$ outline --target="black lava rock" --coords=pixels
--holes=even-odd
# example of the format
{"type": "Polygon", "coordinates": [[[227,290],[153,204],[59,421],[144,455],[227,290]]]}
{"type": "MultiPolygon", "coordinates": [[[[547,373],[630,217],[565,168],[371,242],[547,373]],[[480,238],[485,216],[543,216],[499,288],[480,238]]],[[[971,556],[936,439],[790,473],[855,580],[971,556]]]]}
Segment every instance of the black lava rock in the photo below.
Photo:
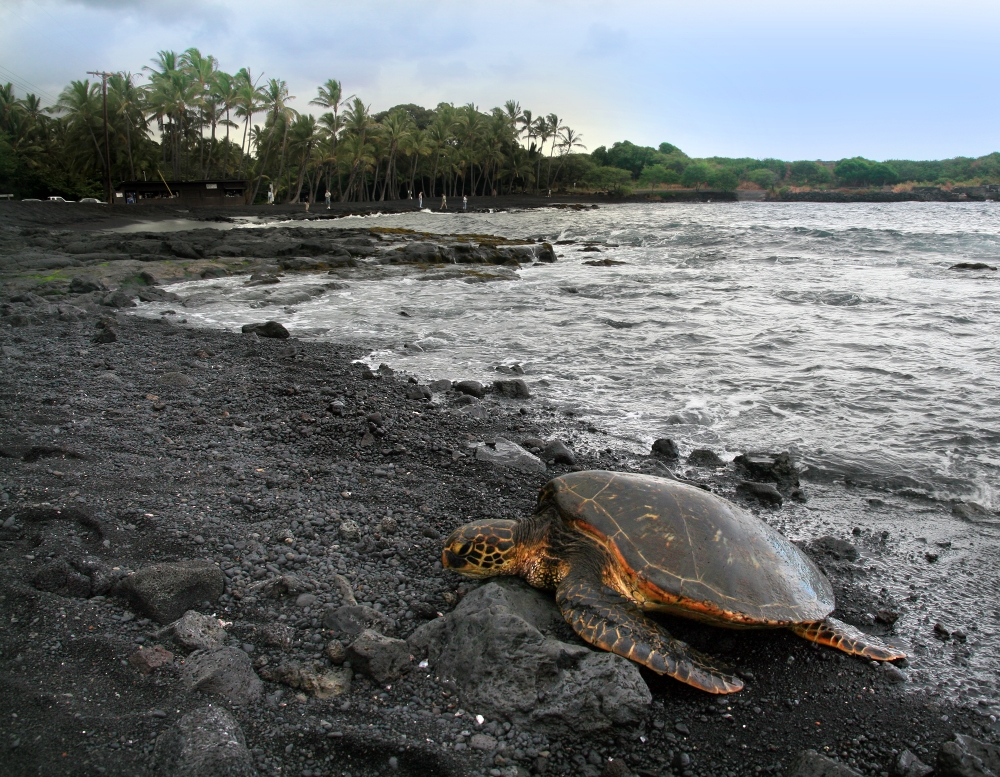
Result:
{"type": "Polygon", "coordinates": [[[500,380],[494,381],[493,386],[494,392],[504,397],[523,399],[530,398],[531,394],[525,382],[521,379],[511,379],[509,380],[500,380]]]}
{"type": "Polygon", "coordinates": [[[688,464],[694,466],[710,468],[720,468],[725,466],[725,462],[715,453],[709,449],[695,449],[689,455],[687,459],[688,464]]]}
{"type": "Polygon", "coordinates": [[[772,507],[777,507],[783,505],[783,498],[781,494],[774,485],[767,483],[761,483],[750,481],[742,481],[737,485],[736,490],[737,494],[748,499],[754,500],[764,505],[772,507]]]}
{"type": "Polygon", "coordinates": [[[470,380],[464,380],[456,383],[454,387],[458,392],[481,399],[484,395],[484,387],[478,381],[470,380]]]}
{"type": "Polygon", "coordinates": [[[980,262],[961,262],[963,263],[958,263],[948,268],[951,270],[985,270],[996,271],[997,267],[980,262]]]}
{"type": "Polygon", "coordinates": [[[279,339],[286,339],[290,336],[287,330],[281,323],[274,321],[268,321],[263,323],[254,323],[243,325],[242,330],[243,333],[254,333],[261,337],[279,339]]]}
{"type": "Polygon", "coordinates": [[[734,460],[734,464],[747,475],[749,479],[761,482],[771,482],[783,489],[790,489],[799,487],[798,472],[794,465],[788,452],[775,454],[759,452],[749,452],[738,456],[734,460]]]}
{"type": "Polygon", "coordinates": [[[679,451],[677,445],[672,439],[666,438],[661,438],[654,441],[652,445],[652,453],[662,458],[669,460],[677,460],[679,457],[679,451]]]}
{"type": "Polygon", "coordinates": [[[941,745],[938,754],[935,774],[939,777],[1000,777],[1000,748],[965,735],[956,734],[954,740],[941,745]]]}
{"type": "Polygon", "coordinates": [[[153,758],[158,773],[168,777],[258,777],[240,726],[230,713],[220,707],[208,706],[183,716],[177,724],[157,737],[153,758]]]}
{"type": "Polygon", "coordinates": [[[162,624],[168,624],[180,618],[188,609],[195,609],[203,601],[215,602],[223,593],[225,586],[225,576],[220,568],[208,561],[191,560],[179,562],[148,565],[123,580],[118,592],[131,601],[142,612],[162,624]]]}
{"type": "Polygon", "coordinates": [[[845,540],[828,535],[816,539],[810,544],[810,548],[814,553],[828,556],[838,560],[855,561],[859,556],[859,552],[853,544],[845,540]]]}

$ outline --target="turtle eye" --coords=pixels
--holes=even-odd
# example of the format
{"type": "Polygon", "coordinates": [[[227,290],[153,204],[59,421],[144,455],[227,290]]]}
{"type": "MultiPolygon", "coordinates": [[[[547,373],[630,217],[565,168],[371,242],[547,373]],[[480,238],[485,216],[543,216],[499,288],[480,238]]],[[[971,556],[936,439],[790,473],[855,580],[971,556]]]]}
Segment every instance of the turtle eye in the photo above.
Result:
{"type": "Polygon", "coordinates": [[[458,549],[456,552],[458,556],[466,556],[470,553],[473,548],[473,544],[470,542],[464,542],[458,549]]]}

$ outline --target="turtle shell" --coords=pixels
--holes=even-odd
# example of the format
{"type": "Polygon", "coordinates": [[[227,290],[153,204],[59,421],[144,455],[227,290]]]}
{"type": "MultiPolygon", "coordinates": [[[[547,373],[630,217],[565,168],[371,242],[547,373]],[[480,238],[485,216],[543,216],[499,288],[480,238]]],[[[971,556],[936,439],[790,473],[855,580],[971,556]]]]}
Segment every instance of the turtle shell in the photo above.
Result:
{"type": "Polygon", "coordinates": [[[647,475],[601,471],[568,473],[547,483],[539,497],[539,512],[554,506],[568,531],[579,532],[601,544],[615,561],[606,571],[606,580],[646,609],[664,610],[706,621],[746,627],[789,624],[822,620],[835,608],[832,584],[803,552],[775,529],[727,500],[685,483],[647,475]]]}

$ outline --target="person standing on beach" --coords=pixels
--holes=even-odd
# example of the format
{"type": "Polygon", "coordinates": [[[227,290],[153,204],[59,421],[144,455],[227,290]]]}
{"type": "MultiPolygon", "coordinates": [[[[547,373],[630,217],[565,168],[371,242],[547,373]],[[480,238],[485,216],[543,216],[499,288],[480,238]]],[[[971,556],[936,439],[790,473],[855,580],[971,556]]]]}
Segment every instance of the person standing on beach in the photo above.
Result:
{"type": "Polygon", "coordinates": [[[423,206],[423,195],[422,191],[418,193],[418,209],[422,210],[423,206]]]}
{"type": "Polygon", "coordinates": [[[446,194],[442,193],[441,204],[441,210],[447,210],[447,199],[446,194]]]}
{"type": "Polygon", "coordinates": [[[331,193],[328,188],[325,192],[325,201],[326,209],[329,210],[331,209],[331,193]]]}
{"type": "Polygon", "coordinates": [[[467,196],[463,194],[463,211],[467,212],[468,200],[467,196]]]}
{"type": "Polygon", "coordinates": [[[273,183],[269,187],[267,197],[267,202],[270,206],[274,204],[274,200],[273,183]]]}
{"type": "Polygon", "coordinates": [[[305,212],[309,212],[310,205],[310,201],[308,196],[307,195],[304,199],[305,207],[305,212]]]}

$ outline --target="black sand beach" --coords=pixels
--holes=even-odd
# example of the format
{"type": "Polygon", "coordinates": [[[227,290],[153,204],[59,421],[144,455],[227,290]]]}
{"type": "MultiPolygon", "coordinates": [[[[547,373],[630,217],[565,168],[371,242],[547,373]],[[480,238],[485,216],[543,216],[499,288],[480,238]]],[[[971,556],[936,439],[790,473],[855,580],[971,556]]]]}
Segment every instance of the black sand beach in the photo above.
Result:
{"type": "MultiPolygon", "coordinates": [[[[746,499],[745,472],[580,445],[580,423],[554,412],[535,389],[527,398],[510,371],[481,392],[358,364],[362,350],[332,343],[191,329],[182,312],[155,321],[129,316],[128,299],[140,292],[168,300],[170,279],[198,277],[215,265],[229,272],[336,272],[339,283],[352,272],[349,252],[311,257],[298,271],[277,255],[227,262],[122,249],[115,260],[63,252],[75,232],[105,253],[115,215],[38,217],[23,204],[0,214],[3,284],[0,300],[0,617],[0,693],[7,722],[0,743],[4,774],[461,775],[584,775],[927,774],[898,764],[905,750],[931,765],[957,733],[996,743],[999,729],[988,716],[907,690],[906,666],[874,665],[806,642],[785,631],[737,633],[664,618],[675,635],[735,666],[747,685],[738,695],[712,697],[617,659],[598,662],[560,619],[549,596],[514,582],[479,586],[440,569],[442,538],[469,518],[527,516],[543,483],[573,468],[663,472],[667,466],[770,519],[781,511],[746,499]],[[519,443],[541,456],[500,465],[489,460],[507,445],[519,443]],[[810,749],[842,764],[797,761],[810,749]],[[538,446],[560,439],[573,455],[538,446]],[[40,265],[46,254],[77,259],[40,265]]],[[[806,546],[835,583],[839,618],[891,638],[894,602],[874,594],[845,544],[806,546]]],[[[963,750],[947,746],[937,774],[990,774],[949,766],[963,750]]],[[[266,240],[300,240],[291,231],[266,240]]],[[[505,269],[500,255],[482,261],[505,269]]]]}

